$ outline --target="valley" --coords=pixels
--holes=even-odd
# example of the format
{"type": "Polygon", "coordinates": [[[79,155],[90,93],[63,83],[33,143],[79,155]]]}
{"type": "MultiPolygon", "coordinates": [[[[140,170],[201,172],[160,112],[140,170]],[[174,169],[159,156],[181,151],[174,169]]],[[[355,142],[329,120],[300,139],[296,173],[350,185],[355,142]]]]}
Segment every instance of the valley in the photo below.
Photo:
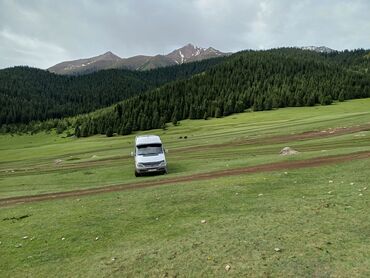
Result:
{"type": "Polygon", "coordinates": [[[324,270],[327,275],[367,276],[369,236],[366,226],[370,218],[366,212],[369,204],[368,192],[370,153],[370,125],[369,99],[359,99],[330,105],[299,108],[287,108],[270,111],[241,113],[218,119],[181,121],[177,126],[168,125],[167,130],[152,130],[125,136],[106,137],[101,135],[77,139],[54,134],[16,135],[0,135],[0,217],[2,221],[1,248],[6,255],[0,263],[2,277],[15,272],[20,277],[27,273],[36,276],[54,273],[60,275],[71,273],[75,276],[88,273],[114,276],[124,269],[127,275],[174,275],[189,276],[196,272],[205,275],[222,275],[227,264],[231,266],[230,274],[237,276],[247,272],[256,276],[264,274],[310,275],[324,270]],[[134,137],[139,134],[159,134],[168,150],[169,175],[135,178],[133,160],[129,154],[133,147],[134,137]],[[298,151],[298,155],[282,156],[278,153],[286,145],[298,151]]]}

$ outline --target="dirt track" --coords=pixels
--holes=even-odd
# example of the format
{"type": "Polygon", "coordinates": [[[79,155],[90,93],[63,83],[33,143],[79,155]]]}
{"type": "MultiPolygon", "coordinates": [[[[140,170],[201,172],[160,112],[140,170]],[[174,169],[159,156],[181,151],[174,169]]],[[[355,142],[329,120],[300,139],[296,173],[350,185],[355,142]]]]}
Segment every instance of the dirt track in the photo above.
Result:
{"type": "Polygon", "coordinates": [[[259,165],[255,166],[231,169],[219,171],[214,171],[206,173],[201,173],[188,176],[172,178],[156,181],[152,181],[124,184],[77,190],[64,192],[50,193],[36,195],[12,197],[8,198],[0,199],[0,207],[8,206],[18,204],[36,202],[46,200],[59,199],[69,197],[75,197],[102,193],[107,192],[112,192],[150,187],[158,185],[172,184],[211,179],[228,176],[241,175],[241,174],[265,172],[290,169],[296,169],[310,167],[316,167],[331,164],[355,160],[370,158],[370,151],[360,152],[350,154],[313,158],[305,160],[291,161],[286,161],[259,165]]]}
{"type": "Polygon", "coordinates": [[[302,133],[295,134],[281,135],[263,138],[252,139],[248,139],[230,142],[219,144],[211,144],[204,146],[197,146],[181,148],[176,150],[176,152],[189,152],[197,150],[201,150],[219,148],[227,146],[240,146],[252,144],[272,144],[285,143],[293,141],[299,141],[313,139],[323,138],[337,136],[359,132],[364,131],[370,131],[370,124],[365,124],[363,125],[354,126],[348,127],[341,127],[324,130],[318,131],[310,131],[302,133]]]}

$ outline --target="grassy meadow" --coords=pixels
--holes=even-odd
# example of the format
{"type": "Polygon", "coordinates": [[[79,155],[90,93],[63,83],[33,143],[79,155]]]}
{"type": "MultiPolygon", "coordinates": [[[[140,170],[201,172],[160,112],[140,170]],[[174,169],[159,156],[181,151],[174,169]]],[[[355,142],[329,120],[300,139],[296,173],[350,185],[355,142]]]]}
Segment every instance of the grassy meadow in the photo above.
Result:
{"type": "MultiPolygon", "coordinates": [[[[122,191],[0,207],[0,277],[102,277],[106,276],[121,277],[194,277],[198,276],[297,277],[370,277],[370,186],[370,158],[317,167],[220,177],[214,179],[162,185],[143,189],[122,191]]],[[[0,135],[0,199],[12,197],[168,179],[221,170],[246,167],[284,161],[299,161],[311,158],[370,151],[370,128],[365,128],[359,131],[335,133],[339,130],[370,126],[370,99],[361,99],[325,106],[290,108],[260,112],[247,112],[218,119],[182,121],[177,127],[169,123],[167,130],[155,130],[139,133],[160,135],[168,151],[169,175],[135,178],[133,160],[130,156],[136,134],[109,138],[102,136],[76,139],[54,134],[0,135]],[[300,152],[294,156],[280,156],[279,152],[285,145],[300,152]],[[297,139],[293,136],[312,131],[325,134],[297,139]]]]}

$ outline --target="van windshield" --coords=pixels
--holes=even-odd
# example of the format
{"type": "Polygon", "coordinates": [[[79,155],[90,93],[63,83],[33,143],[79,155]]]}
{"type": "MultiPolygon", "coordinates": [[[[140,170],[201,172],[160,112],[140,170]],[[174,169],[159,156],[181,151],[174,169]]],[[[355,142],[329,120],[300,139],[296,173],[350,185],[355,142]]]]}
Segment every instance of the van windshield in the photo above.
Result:
{"type": "Polygon", "coordinates": [[[154,155],[161,154],[163,153],[162,146],[161,144],[149,144],[145,145],[141,145],[137,146],[137,155],[145,155],[143,156],[150,155],[154,155]]]}

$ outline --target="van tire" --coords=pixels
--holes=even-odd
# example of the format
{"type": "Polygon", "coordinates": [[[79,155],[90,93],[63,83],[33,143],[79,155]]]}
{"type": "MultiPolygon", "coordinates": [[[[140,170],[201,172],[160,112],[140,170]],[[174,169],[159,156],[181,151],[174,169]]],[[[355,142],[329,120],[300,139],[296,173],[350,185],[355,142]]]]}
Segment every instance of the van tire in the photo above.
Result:
{"type": "Polygon", "coordinates": [[[139,173],[135,171],[135,177],[140,177],[140,174],[139,173]]]}

